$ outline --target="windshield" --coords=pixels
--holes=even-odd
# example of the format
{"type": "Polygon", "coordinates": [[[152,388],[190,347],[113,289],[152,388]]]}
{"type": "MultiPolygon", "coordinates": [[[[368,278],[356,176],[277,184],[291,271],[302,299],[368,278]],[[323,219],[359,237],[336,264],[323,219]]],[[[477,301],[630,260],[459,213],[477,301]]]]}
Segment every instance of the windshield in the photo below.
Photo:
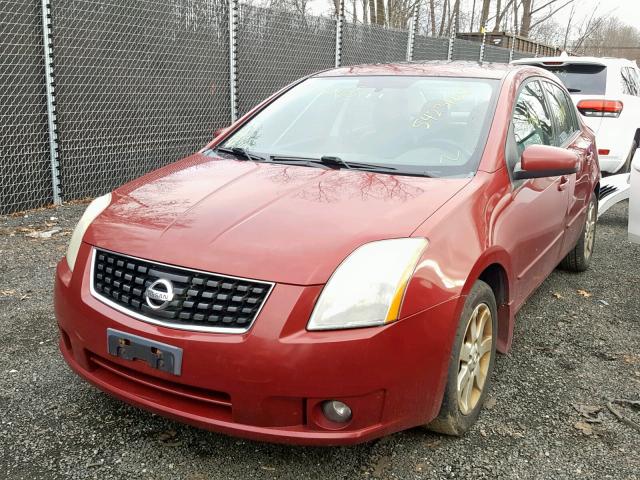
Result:
{"type": "Polygon", "coordinates": [[[562,66],[554,67],[544,65],[539,65],[555,74],[563,83],[570,93],[576,93],[590,95],[604,95],[606,87],[606,67],[601,65],[587,64],[570,64],[562,66]]]}
{"type": "Polygon", "coordinates": [[[493,115],[496,94],[499,84],[498,80],[442,77],[368,76],[311,78],[294,87],[258,113],[220,146],[228,148],[240,148],[262,157],[279,156],[319,159],[326,156],[336,157],[345,162],[365,162],[374,166],[393,167],[393,174],[402,173],[433,176],[467,176],[475,174],[493,115]]]}

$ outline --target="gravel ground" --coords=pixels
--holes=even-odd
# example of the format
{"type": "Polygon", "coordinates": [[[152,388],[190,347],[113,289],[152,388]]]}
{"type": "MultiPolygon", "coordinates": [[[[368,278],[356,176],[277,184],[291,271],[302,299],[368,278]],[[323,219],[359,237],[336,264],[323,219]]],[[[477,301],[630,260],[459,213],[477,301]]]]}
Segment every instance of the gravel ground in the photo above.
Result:
{"type": "MultiPolygon", "coordinates": [[[[606,407],[608,398],[640,400],[640,246],[626,242],[627,204],[621,204],[608,211],[599,224],[592,270],[582,275],[554,272],[519,313],[512,352],[497,359],[492,393],[476,427],[463,439],[448,438],[417,429],[351,448],[301,448],[250,442],[195,429],[122,404],[88,385],[69,371],[58,352],[57,335],[51,297],[55,263],[64,253],[70,232],[85,206],[73,205],[30,212],[26,215],[0,218],[0,479],[124,478],[175,479],[318,478],[547,478],[640,479],[640,432],[616,418],[606,407]],[[30,238],[29,233],[60,228],[50,239],[30,238]]],[[[640,413],[627,405],[614,404],[624,417],[640,423],[640,413]]]]}

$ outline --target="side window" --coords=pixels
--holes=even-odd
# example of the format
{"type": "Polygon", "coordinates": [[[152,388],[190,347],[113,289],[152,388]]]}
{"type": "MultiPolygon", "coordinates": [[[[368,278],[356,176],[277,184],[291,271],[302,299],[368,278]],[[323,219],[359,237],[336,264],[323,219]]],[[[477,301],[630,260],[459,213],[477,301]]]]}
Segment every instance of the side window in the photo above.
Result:
{"type": "Polygon", "coordinates": [[[637,70],[633,68],[629,68],[629,73],[635,87],[635,91],[636,91],[635,95],[640,97],[640,77],[638,74],[637,70]]]}
{"type": "Polygon", "coordinates": [[[629,95],[640,96],[640,86],[638,83],[638,78],[636,72],[632,68],[628,67],[622,67],[621,72],[623,94],[629,95]]]}
{"type": "Polygon", "coordinates": [[[515,142],[516,152],[508,156],[508,165],[511,171],[520,160],[521,155],[527,146],[536,144],[549,145],[553,145],[553,139],[551,118],[544,97],[542,89],[538,81],[530,81],[521,90],[517,98],[512,120],[513,130],[513,139],[515,142]]]}
{"type": "Polygon", "coordinates": [[[568,140],[577,129],[577,121],[574,115],[573,106],[570,99],[568,99],[565,93],[557,86],[549,82],[542,82],[547,93],[551,112],[556,121],[556,127],[557,127],[554,144],[556,146],[561,146],[568,140]]]}

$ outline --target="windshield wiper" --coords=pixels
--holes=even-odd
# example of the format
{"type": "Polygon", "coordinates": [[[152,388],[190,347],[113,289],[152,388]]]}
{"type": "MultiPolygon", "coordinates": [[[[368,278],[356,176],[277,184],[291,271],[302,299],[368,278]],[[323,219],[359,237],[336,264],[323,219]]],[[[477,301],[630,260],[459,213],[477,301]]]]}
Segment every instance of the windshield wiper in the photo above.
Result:
{"type": "Polygon", "coordinates": [[[301,163],[310,166],[315,166],[329,168],[340,168],[364,170],[376,171],[381,172],[396,171],[397,168],[389,166],[356,162],[347,162],[338,157],[332,156],[323,156],[319,159],[315,158],[278,155],[271,155],[270,160],[275,163],[283,163],[292,164],[301,163]]]}
{"type": "Polygon", "coordinates": [[[331,167],[323,164],[314,158],[301,157],[280,155],[270,155],[270,161],[274,163],[289,164],[295,165],[296,164],[302,164],[308,166],[327,169],[331,167]]]}
{"type": "Polygon", "coordinates": [[[567,90],[571,93],[578,93],[582,91],[581,89],[573,88],[567,88],[567,90]]]}
{"type": "Polygon", "coordinates": [[[217,147],[216,150],[224,153],[228,153],[233,155],[238,158],[242,158],[246,160],[259,161],[268,161],[264,157],[248,152],[247,150],[241,147],[235,147],[231,148],[225,147],[217,147]]]}
{"type": "Polygon", "coordinates": [[[334,156],[323,156],[320,158],[320,162],[325,165],[334,167],[352,169],[362,169],[373,170],[382,171],[380,170],[389,171],[394,171],[398,169],[394,167],[372,164],[356,162],[347,162],[338,157],[334,156]]]}

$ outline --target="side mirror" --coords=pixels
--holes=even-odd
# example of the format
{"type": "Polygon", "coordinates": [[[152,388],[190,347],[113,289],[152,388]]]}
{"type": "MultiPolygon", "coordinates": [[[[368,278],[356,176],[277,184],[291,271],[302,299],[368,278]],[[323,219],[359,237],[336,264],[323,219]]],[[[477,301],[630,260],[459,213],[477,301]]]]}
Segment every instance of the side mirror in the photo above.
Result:
{"type": "Polygon", "coordinates": [[[578,169],[578,156],[573,152],[566,149],[544,145],[531,145],[525,149],[522,155],[520,164],[516,168],[513,174],[514,180],[519,180],[535,178],[552,177],[576,173],[578,169]]]}
{"type": "Polygon", "coordinates": [[[226,132],[228,128],[229,127],[223,127],[215,130],[213,134],[213,138],[216,138],[220,136],[226,132]]]}

